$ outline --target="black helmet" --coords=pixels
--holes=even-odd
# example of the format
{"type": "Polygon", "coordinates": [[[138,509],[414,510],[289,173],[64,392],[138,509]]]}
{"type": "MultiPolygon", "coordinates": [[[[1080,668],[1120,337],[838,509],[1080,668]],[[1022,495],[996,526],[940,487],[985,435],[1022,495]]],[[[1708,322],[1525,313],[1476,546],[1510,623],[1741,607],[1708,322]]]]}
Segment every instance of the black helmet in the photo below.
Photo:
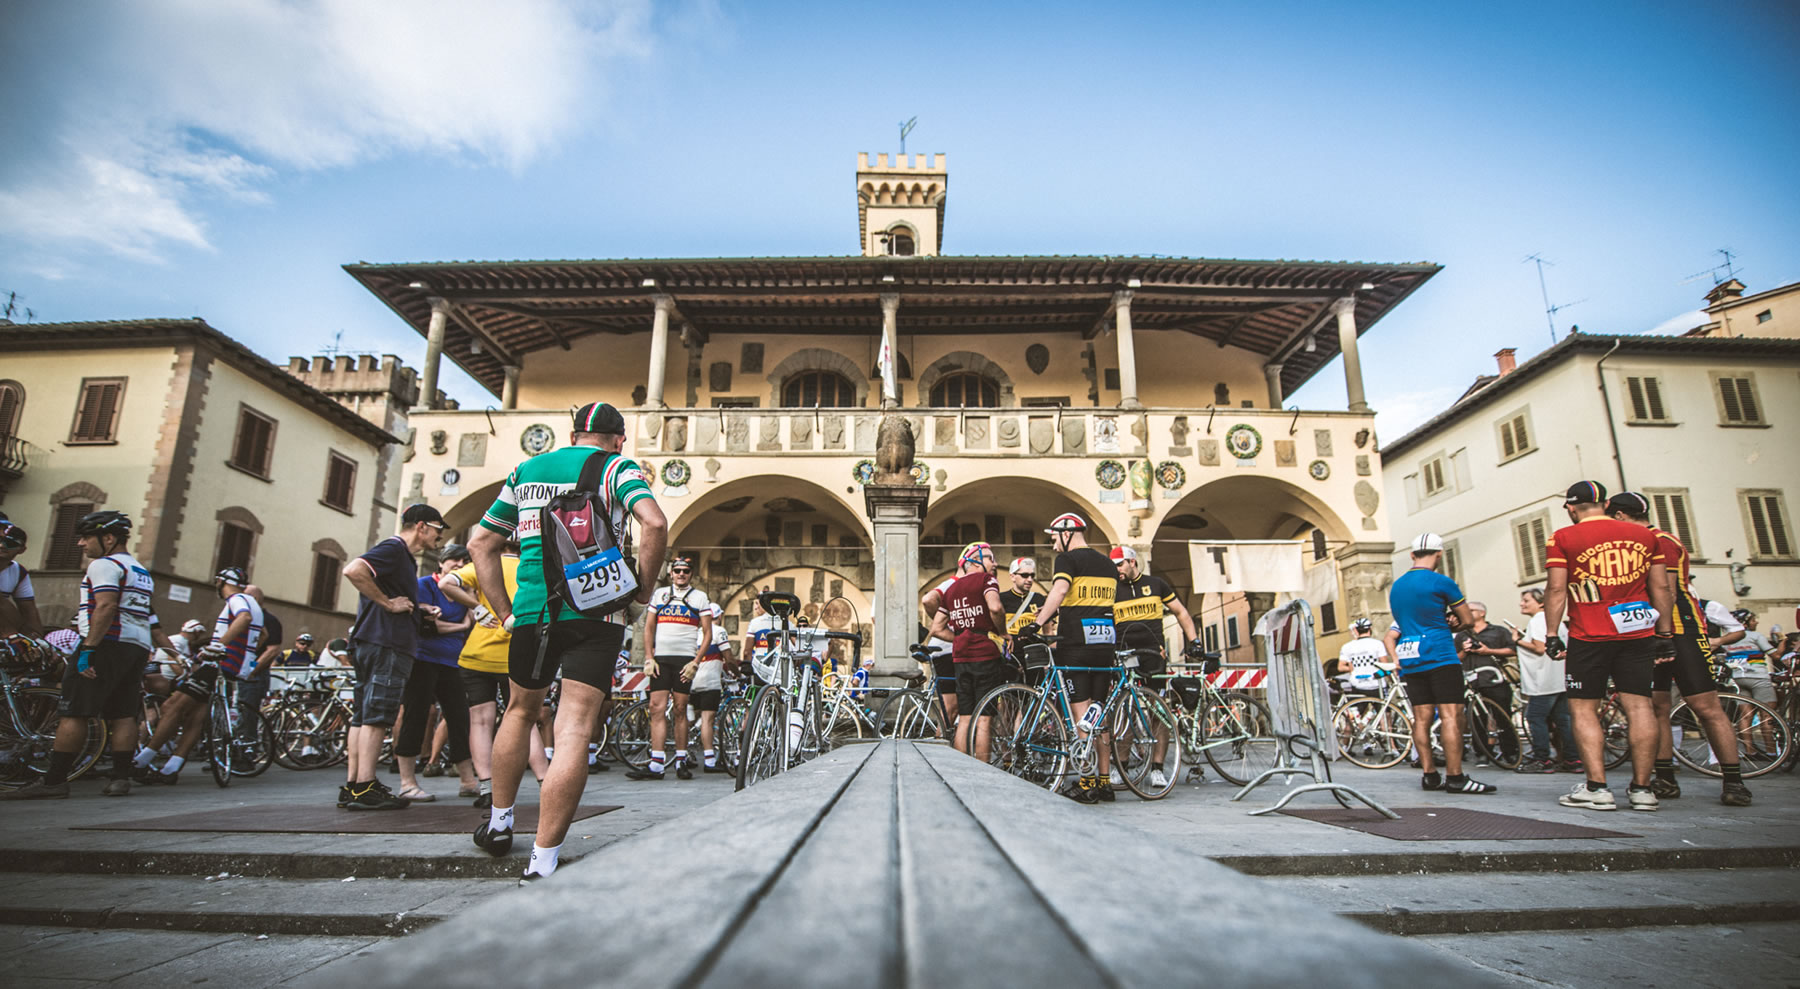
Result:
{"type": "Polygon", "coordinates": [[[228,583],[235,586],[248,586],[248,578],[242,569],[237,567],[228,567],[221,570],[214,575],[212,582],[215,587],[228,583]]]}
{"type": "Polygon", "coordinates": [[[1749,609],[1745,608],[1739,608],[1731,612],[1732,617],[1741,623],[1755,617],[1755,613],[1749,609]]]}
{"type": "Polygon", "coordinates": [[[97,535],[108,533],[121,537],[128,535],[133,527],[130,518],[120,511],[102,510],[89,513],[81,518],[77,523],[75,531],[77,536],[97,535]]]}
{"type": "Polygon", "coordinates": [[[27,534],[24,529],[4,519],[0,519],[0,546],[23,549],[27,543],[27,534]]]}

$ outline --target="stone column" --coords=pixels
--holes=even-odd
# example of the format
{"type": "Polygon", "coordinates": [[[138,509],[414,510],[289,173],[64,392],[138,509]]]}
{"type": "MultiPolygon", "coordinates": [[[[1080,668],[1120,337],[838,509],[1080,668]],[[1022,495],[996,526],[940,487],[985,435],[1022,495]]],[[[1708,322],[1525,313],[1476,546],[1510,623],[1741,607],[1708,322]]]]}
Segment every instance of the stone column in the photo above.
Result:
{"type": "Polygon", "coordinates": [[[882,311],[882,344],[890,355],[890,367],[878,368],[882,376],[882,394],[881,407],[885,409],[897,407],[899,403],[898,396],[897,311],[899,303],[899,293],[882,293],[879,298],[882,311]]]}
{"type": "Polygon", "coordinates": [[[517,393],[521,368],[516,365],[503,365],[504,378],[502,394],[502,408],[506,410],[512,410],[517,408],[517,393]]]}
{"type": "Polygon", "coordinates": [[[1345,296],[1333,304],[1346,383],[1349,411],[1363,413],[1371,411],[1365,399],[1358,346],[1355,318],[1355,296],[1345,296]]]}
{"type": "Polygon", "coordinates": [[[864,486],[867,513],[874,523],[875,597],[873,608],[874,642],[872,646],[874,676],[908,678],[917,674],[918,664],[912,659],[909,648],[916,632],[919,588],[919,536],[930,494],[929,486],[906,483],[871,483],[864,486]]]}
{"type": "Polygon", "coordinates": [[[1337,551],[1334,555],[1337,561],[1343,597],[1338,610],[1340,627],[1345,627],[1357,618],[1368,617],[1374,625],[1374,633],[1379,639],[1392,621],[1386,592],[1393,579],[1393,553],[1396,545],[1391,542],[1355,542],[1337,551]]]}
{"type": "Polygon", "coordinates": [[[1283,363],[1268,363],[1263,366],[1269,398],[1269,405],[1271,409],[1281,409],[1285,398],[1282,386],[1282,375],[1284,368],[1283,363]]]}
{"type": "Polygon", "coordinates": [[[1254,663],[1266,666],[1269,659],[1266,637],[1254,635],[1257,625],[1264,615],[1274,609],[1276,596],[1275,592],[1246,592],[1245,596],[1249,611],[1245,633],[1249,638],[1253,647],[1254,663]]]}
{"type": "Polygon", "coordinates": [[[445,343],[447,321],[450,305],[446,299],[433,297],[428,300],[431,307],[427,338],[427,346],[421,376],[420,394],[416,408],[420,410],[429,410],[435,407],[442,355],[445,343]]]}
{"type": "Polygon", "coordinates": [[[660,294],[653,297],[654,307],[652,336],[646,392],[645,408],[667,408],[664,399],[664,389],[668,343],[669,318],[674,306],[672,297],[660,294]]]}
{"type": "Polygon", "coordinates": [[[1142,407],[1137,394],[1137,368],[1135,358],[1135,346],[1130,307],[1133,295],[1128,289],[1114,292],[1114,312],[1118,354],[1121,398],[1118,407],[1134,409],[1142,407]]]}

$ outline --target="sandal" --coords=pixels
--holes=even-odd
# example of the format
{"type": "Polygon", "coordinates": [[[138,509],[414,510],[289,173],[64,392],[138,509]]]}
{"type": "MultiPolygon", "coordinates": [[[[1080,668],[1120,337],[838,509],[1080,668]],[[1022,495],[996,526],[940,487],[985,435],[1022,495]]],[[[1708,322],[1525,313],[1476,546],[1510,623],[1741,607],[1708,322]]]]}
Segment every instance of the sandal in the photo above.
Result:
{"type": "Polygon", "coordinates": [[[458,793],[458,797],[474,797],[480,795],[480,789],[479,784],[460,786],[458,793]]]}
{"type": "Polygon", "coordinates": [[[430,802],[435,801],[435,796],[415,785],[402,788],[394,795],[411,802],[430,802]]]}

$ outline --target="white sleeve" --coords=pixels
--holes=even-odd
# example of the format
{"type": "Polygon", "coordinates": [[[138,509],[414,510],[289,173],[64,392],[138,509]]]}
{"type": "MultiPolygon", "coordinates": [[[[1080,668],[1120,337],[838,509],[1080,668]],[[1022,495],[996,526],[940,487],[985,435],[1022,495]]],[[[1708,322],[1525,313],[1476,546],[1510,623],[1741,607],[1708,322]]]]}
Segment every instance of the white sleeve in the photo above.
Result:
{"type": "Polygon", "coordinates": [[[1743,630],[1743,626],[1731,614],[1722,603],[1716,600],[1709,600],[1705,610],[1705,616],[1707,620],[1720,626],[1724,635],[1728,635],[1743,630]]]}
{"type": "Polygon", "coordinates": [[[1529,618],[1526,630],[1526,638],[1540,642],[1545,641],[1547,630],[1547,619],[1542,611],[1529,618]]]}
{"type": "Polygon", "coordinates": [[[116,561],[109,557],[103,557],[90,562],[86,572],[91,592],[106,591],[120,592],[122,588],[121,582],[125,569],[116,561]]]}
{"type": "Polygon", "coordinates": [[[21,566],[19,581],[12,591],[12,595],[15,600],[34,600],[35,596],[29,572],[21,566]]]}

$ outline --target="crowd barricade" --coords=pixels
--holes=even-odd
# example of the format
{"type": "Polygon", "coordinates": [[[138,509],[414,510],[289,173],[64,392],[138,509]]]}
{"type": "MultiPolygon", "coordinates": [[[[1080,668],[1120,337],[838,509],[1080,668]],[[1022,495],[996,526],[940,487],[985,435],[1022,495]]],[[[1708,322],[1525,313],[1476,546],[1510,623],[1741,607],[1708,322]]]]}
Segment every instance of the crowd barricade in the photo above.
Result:
{"type": "Polygon", "coordinates": [[[1237,802],[1263,783],[1278,776],[1288,783],[1294,775],[1312,778],[1313,783],[1291,788],[1272,806],[1249,812],[1253,817],[1278,811],[1295,798],[1308,792],[1330,792],[1341,805],[1350,806],[1345,797],[1355,798],[1388,818],[1399,819],[1399,815],[1347,784],[1332,782],[1329,761],[1337,755],[1331,699],[1316,646],[1312,609],[1304,599],[1297,599],[1267,613],[1257,625],[1254,634],[1264,638],[1269,658],[1266,683],[1268,704],[1278,745],[1276,766],[1253,779],[1230,799],[1237,802]]]}

